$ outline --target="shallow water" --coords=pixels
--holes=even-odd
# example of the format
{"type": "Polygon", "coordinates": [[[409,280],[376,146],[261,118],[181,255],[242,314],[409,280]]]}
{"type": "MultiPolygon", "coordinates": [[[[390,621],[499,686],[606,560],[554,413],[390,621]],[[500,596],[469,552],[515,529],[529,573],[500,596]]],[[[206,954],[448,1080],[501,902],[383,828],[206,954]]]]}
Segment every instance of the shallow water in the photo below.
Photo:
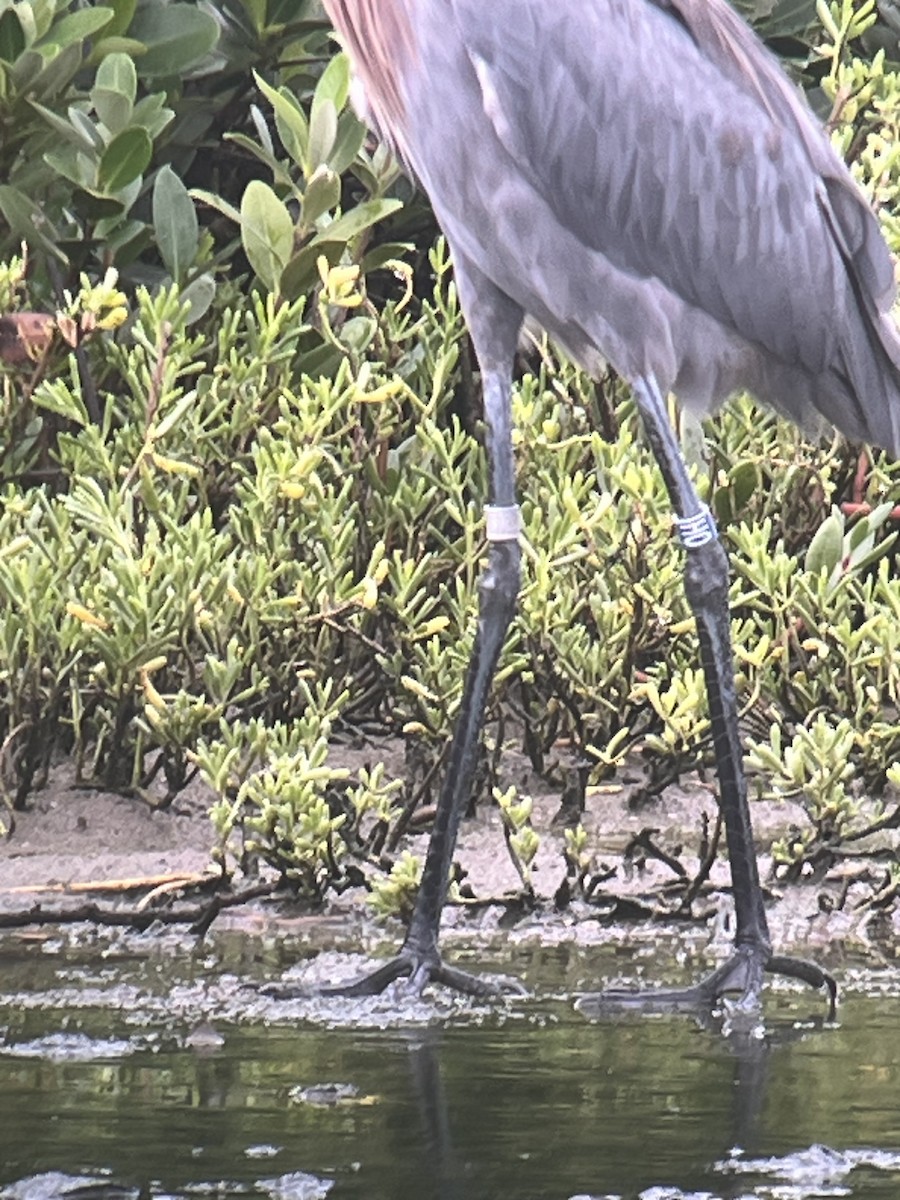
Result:
{"type": "Polygon", "coordinates": [[[526,1000],[479,1006],[448,1000],[277,1004],[244,983],[279,971],[278,953],[248,939],[233,939],[199,955],[186,952],[184,940],[119,938],[32,943],[0,939],[0,1196],[5,1200],[47,1200],[54,1197],[245,1196],[297,1200],[560,1200],[617,1197],[650,1200],[787,1200],[839,1196],[892,1200],[900,1196],[900,1004],[896,974],[851,976],[836,1024],[824,1025],[816,996],[782,989],[770,993],[763,1027],[727,1033],[684,1016],[587,1021],[550,977],[569,987],[587,972],[581,954],[523,955],[512,966],[529,978],[535,992],[526,1000]]]}

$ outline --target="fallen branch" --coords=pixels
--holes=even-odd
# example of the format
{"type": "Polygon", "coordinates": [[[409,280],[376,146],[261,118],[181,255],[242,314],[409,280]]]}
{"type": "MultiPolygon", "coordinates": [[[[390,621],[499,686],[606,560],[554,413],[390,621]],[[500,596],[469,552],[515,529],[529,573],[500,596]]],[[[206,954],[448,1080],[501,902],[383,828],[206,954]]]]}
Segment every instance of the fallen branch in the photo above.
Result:
{"type": "Polygon", "coordinates": [[[185,873],[181,872],[103,880],[74,881],[65,883],[20,885],[9,887],[0,887],[0,895],[23,895],[45,893],[80,894],[93,893],[117,893],[141,890],[145,888],[174,890],[181,886],[198,886],[208,882],[215,882],[221,880],[221,873],[217,870],[207,870],[203,872],[185,873]]]}
{"type": "Polygon", "coordinates": [[[239,906],[249,901],[273,894],[278,888],[278,881],[255,885],[238,892],[217,895],[203,904],[183,904],[159,910],[149,910],[141,905],[109,907],[102,906],[93,901],[71,906],[50,906],[39,903],[25,911],[14,913],[0,913],[0,929],[24,928],[35,925],[68,925],[80,923],[131,928],[143,932],[155,923],[170,925],[186,924],[190,926],[190,931],[202,937],[222,910],[239,906]]]}

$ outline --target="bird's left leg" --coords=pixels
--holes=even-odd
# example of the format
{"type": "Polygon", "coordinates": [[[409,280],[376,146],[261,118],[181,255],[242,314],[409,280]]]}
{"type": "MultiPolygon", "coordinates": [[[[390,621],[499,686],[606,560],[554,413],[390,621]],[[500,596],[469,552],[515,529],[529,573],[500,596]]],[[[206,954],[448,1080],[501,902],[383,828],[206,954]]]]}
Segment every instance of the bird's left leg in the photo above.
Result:
{"type": "MultiPolygon", "coordinates": [[[[481,369],[490,483],[490,502],[486,509],[488,563],[479,585],[479,615],[475,641],[469,665],[414,910],[403,945],[397,955],[373,971],[349,983],[316,988],[317,994],[375,995],[397,979],[408,978],[407,990],[417,995],[430,980],[466,993],[484,996],[502,990],[521,990],[515,985],[500,985],[446,964],[439,953],[438,939],[460,819],[472,789],[487,697],[509,624],[514,614],[520,581],[519,510],[516,502],[511,423],[511,390],[513,361],[523,312],[470,264],[455,255],[456,280],[481,369]]],[[[303,989],[276,985],[266,990],[282,998],[303,994],[303,989]]]]}
{"type": "Polygon", "coordinates": [[[736,921],[735,948],[730,959],[705,980],[690,989],[650,993],[604,992],[595,998],[602,1003],[672,1006],[710,1005],[726,993],[737,992],[743,1005],[751,1009],[759,1004],[764,971],[786,975],[827,990],[833,1008],[836,987],[833,978],[816,965],[793,958],[773,956],[754,846],[738,722],[728,599],[729,577],[727,558],[708,508],[700,501],[682,457],[659,389],[652,376],[633,383],[636,400],[649,443],[659,464],[677,516],[677,526],[686,551],[685,590],[695,619],[706,685],[720,796],[731,874],[736,921]]]}

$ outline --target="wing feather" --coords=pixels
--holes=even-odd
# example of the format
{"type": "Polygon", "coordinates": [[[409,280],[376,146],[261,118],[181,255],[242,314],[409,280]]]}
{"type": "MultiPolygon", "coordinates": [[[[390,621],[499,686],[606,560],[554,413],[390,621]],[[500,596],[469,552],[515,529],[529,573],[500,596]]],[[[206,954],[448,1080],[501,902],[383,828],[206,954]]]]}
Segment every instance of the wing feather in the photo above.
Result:
{"type": "Polygon", "coordinates": [[[828,361],[836,276],[843,258],[873,312],[886,310],[893,295],[893,270],[876,222],[845,169],[774,60],[722,0],[593,0],[589,3],[551,5],[542,0],[448,0],[483,91],[484,107],[498,139],[562,226],[625,273],[658,280],[685,301],[779,357],[819,372],[828,361]],[[800,312],[794,308],[797,295],[806,297],[800,312]]]}

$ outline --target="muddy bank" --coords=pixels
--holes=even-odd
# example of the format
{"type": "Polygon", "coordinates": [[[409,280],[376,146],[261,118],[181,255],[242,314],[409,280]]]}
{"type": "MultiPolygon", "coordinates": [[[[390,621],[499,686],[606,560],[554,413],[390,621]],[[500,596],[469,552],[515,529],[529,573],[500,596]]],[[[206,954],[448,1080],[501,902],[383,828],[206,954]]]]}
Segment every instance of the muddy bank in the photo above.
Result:
{"type": "MultiPolygon", "coordinates": [[[[673,856],[690,875],[697,871],[703,830],[715,818],[714,792],[700,781],[666,791],[663,801],[634,810],[628,780],[591,792],[584,819],[595,870],[605,878],[588,904],[580,900],[561,910],[555,899],[565,876],[563,833],[554,823],[559,797],[546,787],[535,798],[533,824],[541,839],[532,872],[537,904],[529,911],[516,902],[521,884],[505,847],[499,813],[486,805],[463,824],[456,856],[470,901],[449,905],[443,925],[448,949],[455,944],[470,953],[516,940],[552,945],[606,946],[657,945],[666,959],[726,950],[731,934],[727,866],[721,854],[689,920],[664,918],[676,905],[674,868],[633,846],[641,830],[652,830],[651,842],[673,856]]],[[[55,770],[47,787],[33,796],[27,811],[17,814],[14,835],[0,843],[0,914],[21,913],[39,905],[59,908],[89,899],[103,905],[132,905],[173,875],[197,876],[209,869],[214,834],[208,817],[209,795],[199,783],[180,795],[168,810],[155,810],[144,802],[78,786],[66,765],[55,770]]],[[[802,811],[788,803],[753,803],[762,877],[766,882],[773,939],[782,952],[813,956],[838,972],[844,959],[868,956],[875,962],[892,963],[896,954],[898,919],[893,907],[881,911],[870,905],[879,877],[878,867],[863,859],[849,859],[822,878],[788,886],[774,883],[766,848],[793,824],[803,824],[802,811]]],[[[263,935],[292,932],[316,950],[367,954],[396,941],[402,932],[398,922],[376,921],[369,913],[360,889],[330,899],[323,912],[309,914],[283,897],[257,900],[217,916],[216,927],[263,935]]],[[[415,854],[424,855],[428,829],[409,836],[405,843],[415,854]]],[[[173,886],[150,898],[161,905],[169,902],[173,886]]],[[[236,888],[247,883],[236,874],[236,888]]]]}

